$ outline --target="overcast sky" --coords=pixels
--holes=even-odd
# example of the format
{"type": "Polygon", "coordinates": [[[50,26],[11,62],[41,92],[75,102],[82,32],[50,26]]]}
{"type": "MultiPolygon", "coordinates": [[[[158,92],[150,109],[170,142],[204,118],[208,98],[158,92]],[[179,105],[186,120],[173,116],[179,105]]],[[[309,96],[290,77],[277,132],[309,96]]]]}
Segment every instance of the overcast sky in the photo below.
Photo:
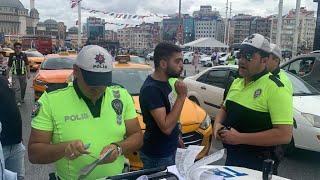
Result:
{"type": "MultiPolygon", "coordinates": [[[[82,6],[88,8],[119,13],[126,13],[142,15],[153,13],[164,14],[162,15],[178,13],[178,6],[179,0],[82,0],[82,6]]],[[[70,0],[35,0],[35,6],[38,10],[40,14],[40,21],[43,21],[49,18],[65,22],[68,28],[74,26],[77,19],[77,8],[71,9],[70,6],[70,0]]],[[[244,13],[248,14],[264,16],[277,13],[278,11],[278,0],[229,0],[232,4],[232,14],[244,13]]],[[[226,0],[182,0],[182,13],[187,13],[192,14],[192,12],[199,9],[201,5],[211,5],[214,9],[218,10],[224,18],[225,14],[226,0]]],[[[86,17],[93,16],[104,18],[108,22],[131,24],[141,23],[143,21],[132,21],[116,19],[103,14],[98,13],[94,14],[82,11],[82,22],[85,22],[86,17]]],[[[317,10],[317,4],[312,1],[314,0],[301,0],[301,7],[306,7],[311,10],[317,10]]],[[[291,9],[295,8],[296,4],[295,0],[284,0],[284,6],[283,15],[291,9]]],[[[20,0],[28,10],[30,6],[30,0],[20,0]]],[[[145,19],[145,21],[161,21],[161,19],[152,19],[145,19]]],[[[107,25],[106,29],[114,29],[116,26],[107,25]]]]}

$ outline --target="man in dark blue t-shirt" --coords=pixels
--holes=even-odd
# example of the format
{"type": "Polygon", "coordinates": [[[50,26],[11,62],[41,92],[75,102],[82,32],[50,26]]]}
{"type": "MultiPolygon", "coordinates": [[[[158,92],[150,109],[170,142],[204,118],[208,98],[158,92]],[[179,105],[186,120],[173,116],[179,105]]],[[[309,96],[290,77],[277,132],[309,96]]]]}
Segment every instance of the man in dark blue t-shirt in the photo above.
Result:
{"type": "Polygon", "coordinates": [[[167,43],[159,43],[155,49],[154,56],[155,72],[146,79],[140,91],[140,105],[146,129],[144,136],[144,144],[140,152],[140,157],[144,165],[145,169],[162,166],[169,166],[175,164],[175,154],[178,146],[180,131],[178,122],[187,93],[187,89],[185,84],[182,81],[178,80],[174,83],[174,87],[170,86],[169,78],[178,78],[183,70],[183,58],[181,49],[175,45],[167,43]],[[176,91],[176,97],[174,94],[176,91]]]}

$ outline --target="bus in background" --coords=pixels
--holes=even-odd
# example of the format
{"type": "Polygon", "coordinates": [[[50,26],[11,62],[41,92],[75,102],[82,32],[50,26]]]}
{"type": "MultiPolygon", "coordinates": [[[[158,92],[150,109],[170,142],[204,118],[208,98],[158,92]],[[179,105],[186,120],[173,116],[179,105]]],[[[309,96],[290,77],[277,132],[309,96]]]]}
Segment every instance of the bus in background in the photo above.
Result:
{"type": "Polygon", "coordinates": [[[52,38],[49,36],[34,36],[30,35],[32,36],[23,36],[22,39],[22,46],[23,50],[35,49],[40,52],[40,53],[45,55],[47,54],[51,54],[53,51],[53,47],[52,38]]]}

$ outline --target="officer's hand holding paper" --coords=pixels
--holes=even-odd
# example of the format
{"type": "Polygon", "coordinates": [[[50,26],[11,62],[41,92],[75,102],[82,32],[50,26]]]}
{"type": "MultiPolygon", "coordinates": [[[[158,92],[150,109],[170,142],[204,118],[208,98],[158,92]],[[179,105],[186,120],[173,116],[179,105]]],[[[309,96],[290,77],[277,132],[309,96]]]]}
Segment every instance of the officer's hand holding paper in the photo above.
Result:
{"type": "Polygon", "coordinates": [[[99,164],[104,164],[111,163],[115,161],[119,155],[119,151],[118,153],[117,148],[115,145],[111,144],[112,145],[109,145],[105,147],[104,148],[101,152],[100,154],[100,158],[103,158],[102,161],[99,162],[99,164]],[[110,155],[106,156],[104,156],[110,152],[111,151],[110,155]]]}

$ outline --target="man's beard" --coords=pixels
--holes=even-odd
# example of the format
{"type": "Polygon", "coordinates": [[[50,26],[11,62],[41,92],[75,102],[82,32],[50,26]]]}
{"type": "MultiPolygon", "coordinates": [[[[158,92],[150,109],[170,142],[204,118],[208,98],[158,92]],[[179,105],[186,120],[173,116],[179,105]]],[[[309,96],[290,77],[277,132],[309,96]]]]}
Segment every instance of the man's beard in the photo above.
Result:
{"type": "Polygon", "coordinates": [[[167,74],[169,78],[179,78],[181,73],[182,72],[178,73],[180,72],[175,72],[172,68],[168,67],[166,71],[167,74]]]}

